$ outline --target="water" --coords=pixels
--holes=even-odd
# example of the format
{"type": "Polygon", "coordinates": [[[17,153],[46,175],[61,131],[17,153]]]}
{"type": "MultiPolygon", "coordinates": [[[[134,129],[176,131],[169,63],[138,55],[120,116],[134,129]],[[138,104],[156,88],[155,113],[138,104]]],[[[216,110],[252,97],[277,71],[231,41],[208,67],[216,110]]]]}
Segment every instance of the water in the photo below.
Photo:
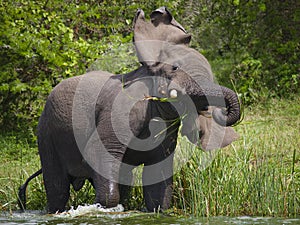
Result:
{"type": "Polygon", "coordinates": [[[47,215],[40,211],[12,212],[7,212],[0,214],[0,224],[15,225],[19,224],[30,225],[64,225],[62,224],[71,225],[92,225],[97,224],[120,225],[138,225],[143,224],[150,225],[154,224],[171,225],[223,225],[227,224],[238,225],[251,225],[255,224],[262,225],[293,225],[300,224],[300,218],[282,218],[260,217],[248,217],[244,216],[240,217],[221,217],[199,218],[181,218],[159,214],[149,213],[144,213],[137,211],[132,211],[122,212],[123,210],[121,205],[113,209],[108,211],[96,205],[90,206],[82,206],[75,210],[73,209],[61,214],[55,215],[47,215]]]}

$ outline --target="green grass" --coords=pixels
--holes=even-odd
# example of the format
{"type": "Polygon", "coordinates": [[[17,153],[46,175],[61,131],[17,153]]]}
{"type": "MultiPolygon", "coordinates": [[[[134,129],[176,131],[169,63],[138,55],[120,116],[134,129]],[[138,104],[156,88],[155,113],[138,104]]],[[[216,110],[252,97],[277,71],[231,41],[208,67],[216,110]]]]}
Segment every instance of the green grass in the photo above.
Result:
{"type": "MultiPolygon", "coordinates": [[[[191,214],[197,216],[210,216],[225,215],[229,216],[244,215],[267,216],[293,216],[300,215],[300,140],[299,136],[300,126],[300,96],[292,100],[271,100],[266,103],[249,107],[245,111],[245,117],[242,123],[235,127],[240,136],[239,140],[235,142],[230,146],[218,151],[214,159],[209,166],[204,169],[200,167],[203,154],[199,149],[174,177],[174,196],[172,211],[181,214],[191,214]]],[[[0,139],[1,158],[0,163],[0,210],[17,210],[17,189],[25,180],[28,176],[40,168],[36,145],[28,143],[24,135],[18,134],[1,134],[0,139]]],[[[28,209],[44,209],[46,201],[42,178],[40,177],[33,180],[29,186],[27,193],[28,209]]],[[[72,191],[69,205],[76,205],[86,203],[92,203],[94,194],[93,189],[88,184],[79,192],[72,191]]],[[[135,207],[139,208],[142,204],[141,188],[134,188],[132,198],[129,204],[131,208],[135,207]]]]}
{"type": "Polygon", "coordinates": [[[204,170],[199,170],[199,161],[202,155],[197,153],[185,168],[183,168],[176,178],[177,190],[175,196],[176,200],[175,207],[184,209],[186,213],[191,213],[197,216],[206,216],[227,215],[229,216],[240,215],[273,216],[294,216],[300,214],[300,143],[299,135],[300,126],[300,98],[288,102],[275,100],[269,102],[265,105],[254,106],[245,111],[245,120],[235,128],[240,135],[240,139],[227,148],[220,150],[211,165],[204,170]]]}
{"type": "MultiPolygon", "coordinates": [[[[29,144],[23,134],[19,133],[11,133],[9,134],[2,134],[0,137],[0,147],[1,151],[0,168],[0,210],[13,210],[17,209],[17,194],[19,186],[21,186],[30,175],[40,168],[39,158],[38,154],[37,149],[34,145],[29,144]]],[[[34,179],[29,187],[28,196],[28,205],[34,207],[39,208],[43,207],[46,200],[44,194],[44,188],[42,182],[42,177],[37,177],[39,178],[34,179]]]]}

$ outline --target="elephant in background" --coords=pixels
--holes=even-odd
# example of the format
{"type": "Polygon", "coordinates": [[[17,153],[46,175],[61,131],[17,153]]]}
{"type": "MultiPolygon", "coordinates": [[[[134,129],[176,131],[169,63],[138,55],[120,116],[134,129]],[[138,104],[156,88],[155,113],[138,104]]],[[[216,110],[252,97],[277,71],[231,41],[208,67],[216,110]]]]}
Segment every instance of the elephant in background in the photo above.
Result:
{"type": "MultiPolygon", "coordinates": [[[[53,89],[48,98],[43,112],[39,120],[38,129],[38,145],[47,197],[48,204],[47,209],[49,213],[64,211],[69,195],[70,184],[78,191],[83,185],[86,179],[90,180],[96,192],[96,202],[106,207],[114,207],[124,198],[123,194],[131,181],[131,170],[140,164],[144,164],[143,177],[143,192],[147,209],[150,211],[169,208],[171,199],[172,190],[173,160],[180,123],[182,121],[182,134],[187,136],[194,144],[207,139],[206,124],[213,123],[221,127],[234,125],[240,118],[240,109],[237,96],[231,89],[214,84],[210,67],[207,61],[201,54],[186,46],[190,42],[190,37],[165,8],[161,8],[151,13],[151,22],[145,21],[143,10],[138,10],[135,20],[134,31],[134,41],[141,67],[127,74],[115,75],[101,71],[96,71],[64,80],[53,89]],[[210,107],[212,118],[203,117],[203,113],[210,107]],[[148,52],[149,47],[154,51],[148,52]],[[143,42],[151,43],[142,45],[143,42]],[[220,109],[225,107],[227,111],[220,109]]],[[[221,148],[235,139],[227,130],[233,128],[225,127],[225,136],[228,141],[217,145],[221,148]]]]}

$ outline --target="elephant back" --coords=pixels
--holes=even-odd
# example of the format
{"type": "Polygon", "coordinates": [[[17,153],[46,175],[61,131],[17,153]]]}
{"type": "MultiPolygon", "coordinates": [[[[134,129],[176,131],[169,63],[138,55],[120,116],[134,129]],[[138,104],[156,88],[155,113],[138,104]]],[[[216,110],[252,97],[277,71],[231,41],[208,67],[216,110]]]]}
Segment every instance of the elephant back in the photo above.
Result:
{"type": "Polygon", "coordinates": [[[73,111],[80,107],[84,110],[83,115],[81,115],[86,117],[88,113],[92,110],[93,104],[95,101],[95,92],[100,89],[109,78],[111,74],[106,72],[100,71],[93,71],[83,75],[72,77],[64,80],[57,85],[52,91],[48,97],[46,103],[45,107],[39,121],[38,132],[42,127],[44,131],[45,127],[54,131],[61,130],[65,131],[69,131],[73,129],[73,111]]]}

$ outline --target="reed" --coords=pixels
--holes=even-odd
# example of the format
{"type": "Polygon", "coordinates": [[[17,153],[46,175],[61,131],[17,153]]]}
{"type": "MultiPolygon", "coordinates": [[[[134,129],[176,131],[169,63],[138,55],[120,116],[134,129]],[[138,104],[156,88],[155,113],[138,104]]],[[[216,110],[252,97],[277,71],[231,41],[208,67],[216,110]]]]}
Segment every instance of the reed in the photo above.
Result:
{"type": "Polygon", "coordinates": [[[175,208],[184,208],[184,211],[197,216],[210,216],[225,215],[229,216],[244,215],[269,216],[294,216],[300,214],[300,141],[299,137],[300,123],[300,105],[292,102],[274,101],[263,107],[259,106],[256,108],[246,110],[245,120],[235,128],[240,135],[240,139],[227,148],[218,151],[210,166],[202,170],[201,161],[204,153],[198,150],[183,169],[176,175],[176,181],[175,208]]]}

